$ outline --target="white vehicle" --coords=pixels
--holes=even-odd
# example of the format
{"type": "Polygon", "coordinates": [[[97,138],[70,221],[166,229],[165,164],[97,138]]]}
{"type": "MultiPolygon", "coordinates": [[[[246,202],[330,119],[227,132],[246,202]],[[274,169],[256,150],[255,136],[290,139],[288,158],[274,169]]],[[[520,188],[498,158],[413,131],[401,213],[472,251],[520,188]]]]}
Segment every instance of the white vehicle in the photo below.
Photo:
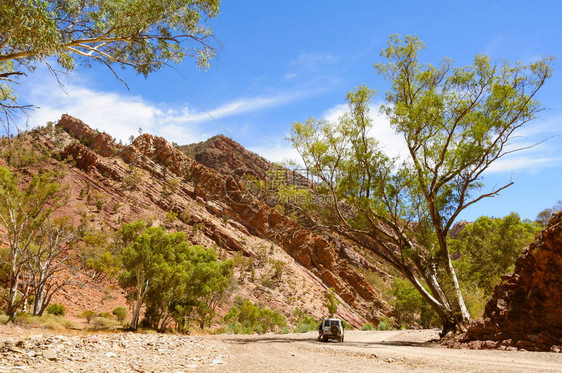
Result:
{"type": "Polygon", "coordinates": [[[318,340],[325,342],[329,340],[329,339],[333,339],[339,342],[344,342],[344,328],[343,323],[340,319],[332,318],[327,318],[322,321],[319,327],[319,333],[318,340]]]}

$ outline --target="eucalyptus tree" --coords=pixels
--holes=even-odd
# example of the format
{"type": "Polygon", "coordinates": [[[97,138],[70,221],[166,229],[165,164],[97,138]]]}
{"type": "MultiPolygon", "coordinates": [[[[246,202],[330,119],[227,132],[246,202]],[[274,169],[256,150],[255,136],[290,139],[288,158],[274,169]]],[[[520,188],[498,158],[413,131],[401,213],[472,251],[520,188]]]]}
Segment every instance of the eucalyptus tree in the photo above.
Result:
{"type": "Polygon", "coordinates": [[[12,320],[18,308],[24,304],[32,291],[28,268],[30,264],[30,253],[35,252],[37,243],[45,239],[45,227],[52,212],[58,207],[62,197],[61,192],[61,186],[57,181],[56,175],[51,172],[43,172],[34,176],[26,186],[22,187],[20,180],[7,167],[1,166],[0,171],[0,225],[3,231],[0,235],[0,244],[7,248],[9,261],[8,267],[8,282],[9,286],[6,313],[12,320]]]}
{"type": "Polygon", "coordinates": [[[211,29],[204,24],[207,20],[216,16],[219,12],[220,0],[173,0],[169,1],[155,0],[0,0],[0,106],[3,124],[7,127],[16,111],[30,109],[31,105],[19,105],[12,87],[20,77],[40,64],[44,64],[55,74],[57,65],[64,71],[71,71],[79,61],[89,67],[93,61],[106,66],[119,78],[114,69],[115,66],[128,67],[145,76],[171,62],[179,62],[185,57],[193,58],[199,67],[206,68],[215,52],[211,29]]]}
{"type": "Polygon", "coordinates": [[[371,136],[373,123],[369,115],[370,103],[375,93],[363,85],[347,94],[349,109],[335,124],[312,118],[303,123],[293,123],[289,139],[301,155],[308,170],[320,181],[318,190],[331,194],[330,205],[312,212],[310,208],[301,210],[316,226],[337,231],[382,258],[408,279],[436,311],[443,326],[443,335],[450,331],[461,331],[470,319],[451,260],[447,236],[459,214],[468,207],[488,197],[492,197],[511,185],[512,181],[484,190],[481,180],[483,174],[495,162],[515,150],[509,146],[515,132],[538,115],[542,108],[535,95],[551,75],[551,58],[544,58],[528,65],[521,64],[494,63],[485,55],[475,55],[473,65],[455,68],[451,60],[445,59],[437,66],[421,63],[418,55],[425,45],[414,36],[407,36],[403,42],[398,36],[392,36],[381,54],[388,62],[374,64],[375,70],[392,84],[382,108],[394,130],[403,137],[407,150],[403,160],[386,156],[379,141],[371,136]]]}

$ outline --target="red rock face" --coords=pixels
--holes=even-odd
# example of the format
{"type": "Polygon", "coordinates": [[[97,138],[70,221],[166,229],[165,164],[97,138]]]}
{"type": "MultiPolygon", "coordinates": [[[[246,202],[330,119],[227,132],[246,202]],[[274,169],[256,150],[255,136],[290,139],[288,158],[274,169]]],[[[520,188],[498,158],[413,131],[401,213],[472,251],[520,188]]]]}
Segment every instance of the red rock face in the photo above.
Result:
{"type": "Polygon", "coordinates": [[[547,351],[560,352],[562,348],[562,211],[557,211],[551,218],[547,228],[541,232],[535,241],[519,257],[513,274],[504,276],[501,283],[495,287],[493,296],[487,304],[483,318],[470,326],[468,332],[455,344],[475,348],[522,349],[536,351],[547,351]]]}
{"type": "Polygon", "coordinates": [[[89,148],[95,151],[100,155],[104,157],[107,157],[115,154],[117,150],[113,140],[111,136],[105,133],[100,133],[93,130],[82,121],[64,113],[58,123],[61,126],[67,131],[72,132],[72,136],[87,144],[89,148]]]}

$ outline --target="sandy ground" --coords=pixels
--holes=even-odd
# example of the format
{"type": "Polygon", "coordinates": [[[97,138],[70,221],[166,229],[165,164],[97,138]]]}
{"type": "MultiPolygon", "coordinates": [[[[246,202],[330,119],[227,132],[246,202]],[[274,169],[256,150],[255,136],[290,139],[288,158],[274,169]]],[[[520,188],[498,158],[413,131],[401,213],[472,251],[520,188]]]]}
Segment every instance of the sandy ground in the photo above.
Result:
{"type": "Polygon", "coordinates": [[[343,343],[317,341],[315,332],[300,334],[249,336],[234,335],[190,336],[164,334],[114,333],[97,334],[80,332],[60,334],[56,332],[10,326],[0,326],[0,341],[4,346],[0,356],[0,372],[156,372],[160,373],[207,372],[518,372],[562,372],[562,354],[514,351],[446,349],[431,341],[437,338],[437,330],[379,331],[347,331],[343,343]],[[50,351],[54,358],[47,357],[46,350],[50,351]]]}
{"type": "Polygon", "coordinates": [[[224,335],[211,337],[231,346],[227,349],[231,358],[225,361],[224,370],[234,372],[426,372],[562,372],[562,354],[513,351],[463,350],[442,348],[428,341],[437,338],[437,330],[408,331],[374,331],[370,332],[354,331],[347,331],[344,343],[331,342],[323,343],[315,340],[316,333],[261,336],[236,336],[224,335]]]}

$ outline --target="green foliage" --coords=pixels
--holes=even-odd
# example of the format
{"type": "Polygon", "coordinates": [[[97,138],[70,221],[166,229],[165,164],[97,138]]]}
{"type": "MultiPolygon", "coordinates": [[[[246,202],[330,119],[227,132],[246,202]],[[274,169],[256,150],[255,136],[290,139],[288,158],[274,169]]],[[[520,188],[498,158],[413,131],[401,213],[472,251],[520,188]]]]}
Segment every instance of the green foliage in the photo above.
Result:
{"type": "Polygon", "coordinates": [[[125,307],[121,306],[117,307],[112,311],[112,314],[116,317],[119,322],[123,322],[126,317],[127,313],[127,309],[125,307]]]}
{"type": "Polygon", "coordinates": [[[5,159],[8,165],[17,168],[27,167],[40,162],[50,157],[50,152],[39,143],[28,143],[24,142],[24,136],[18,136],[18,137],[0,144],[0,146],[5,145],[3,149],[0,152],[0,158],[5,159]]]}
{"type": "Polygon", "coordinates": [[[121,326],[117,321],[111,318],[101,317],[95,317],[92,322],[94,329],[99,330],[104,330],[113,329],[121,326]]]}
{"type": "Polygon", "coordinates": [[[296,333],[304,333],[317,330],[318,326],[318,322],[313,317],[308,315],[305,311],[297,307],[293,312],[293,316],[291,320],[295,325],[293,332],[296,333]]]}
{"type": "MultiPolygon", "coordinates": [[[[0,167],[0,224],[4,232],[0,237],[0,242],[8,251],[8,276],[9,292],[7,302],[7,313],[10,317],[14,316],[17,309],[24,304],[32,293],[19,291],[18,287],[32,286],[27,281],[31,281],[30,277],[23,277],[24,265],[31,265],[37,274],[42,271],[44,277],[42,282],[51,281],[53,275],[52,266],[61,263],[52,256],[48,262],[44,262],[44,251],[38,251],[37,247],[47,247],[49,242],[54,242],[52,238],[63,239],[52,231],[59,226],[49,220],[52,211],[60,207],[62,197],[61,186],[57,181],[59,175],[49,171],[42,171],[37,174],[25,185],[21,186],[18,178],[6,167],[0,167]],[[25,296],[17,298],[17,294],[25,294],[25,296]]],[[[48,252],[60,254],[60,250],[65,249],[67,241],[62,241],[49,248],[48,252]]]]}
{"type": "Polygon", "coordinates": [[[96,316],[96,312],[95,312],[91,310],[86,310],[78,315],[78,317],[83,318],[85,318],[88,324],[90,323],[92,319],[96,316]]]}
{"type": "Polygon", "coordinates": [[[457,238],[450,240],[451,250],[461,256],[454,263],[460,281],[468,285],[472,283],[484,291],[485,296],[491,295],[494,286],[499,283],[502,275],[513,270],[517,257],[521,254],[522,250],[532,242],[539,228],[534,224],[521,221],[519,215],[514,212],[502,218],[479,217],[475,222],[466,225],[459,233],[457,238]]]}
{"type": "Polygon", "coordinates": [[[537,218],[536,216],[535,222],[542,228],[546,227],[548,222],[548,221],[552,215],[552,213],[558,210],[562,210],[562,200],[560,200],[551,208],[547,208],[538,213],[537,218]]]}
{"type": "Polygon", "coordinates": [[[98,316],[103,318],[112,319],[113,319],[113,315],[111,313],[107,312],[100,312],[98,316]]]}
{"type": "Polygon", "coordinates": [[[56,303],[52,303],[54,304],[51,304],[47,307],[46,312],[49,314],[57,316],[64,316],[66,311],[66,307],[64,305],[56,303]]]}
{"type": "Polygon", "coordinates": [[[185,322],[194,311],[201,327],[210,323],[222,294],[228,286],[231,275],[232,261],[218,262],[214,251],[198,246],[190,246],[184,233],[166,233],[162,227],[152,227],[141,230],[144,224],[135,221],[134,225],[124,225],[122,232],[123,240],[131,243],[122,251],[123,271],[119,277],[119,282],[126,291],[133,307],[131,327],[134,331],[138,325],[141,306],[146,305],[145,317],[149,326],[164,331],[173,317],[182,330],[185,326],[185,322]],[[138,233],[137,237],[128,236],[133,233],[138,233]]]}
{"type": "Polygon", "coordinates": [[[253,334],[254,332],[261,334],[271,331],[278,332],[287,325],[286,319],[282,314],[277,311],[255,305],[249,300],[237,297],[234,305],[225,316],[223,320],[228,323],[230,331],[235,334],[253,334]]]}
{"type": "Polygon", "coordinates": [[[135,166],[129,165],[127,176],[124,177],[122,182],[126,189],[134,190],[138,189],[138,187],[141,181],[141,177],[139,171],[135,166]]]}
{"type": "Polygon", "coordinates": [[[285,263],[282,261],[278,260],[274,260],[273,263],[273,268],[274,272],[272,278],[277,279],[281,279],[281,278],[283,274],[285,263]]]}
{"type": "Polygon", "coordinates": [[[330,288],[325,291],[324,296],[324,305],[327,309],[330,318],[333,318],[335,313],[337,312],[338,306],[340,302],[336,297],[335,291],[334,288],[330,288]]]}
{"type": "Polygon", "coordinates": [[[370,323],[366,323],[362,326],[361,330],[364,331],[371,331],[375,329],[373,325],[370,323]]]}
{"type": "Polygon", "coordinates": [[[87,269],[93,272],[92,277],[99,281],[105,278],[111,279],[117,276],[121,268],[120,248],[118,241],[120,240],[119,233],[113,239],[114,242],[110,242],[111,236],[103,232],[90,231],[84,236],[82,240],[86,245],[81,249],[80,256],[87,269]]]}
{"type": "Polygon", "coordinates": [[[206,68],[214,54],[211,30],[201,22],[218,15],[220,0],[206,0],[194,2],[186,0],[170,1],[153,0],[137,1],[108,0],[102,1],[84,1],[68,0],[50,1],[23,0],[15,2],[5,1],[0,4],[0,84],[0,94],[2,117],[10,113],[16,98],[11,85],[18,76],[25,75],[23,71],[15,70],[15,65],[22,70],[30,70],[50,57],[64,70],[71,71],[79,61],[88,66],[95,61],[109,67],[115,73],[113,66],[132,67],[136,72],[145,76],[170,62],[179,62],[186,56],[193,58],[199,67],[206,68]]]}
{"type": "Polygon", "coordinates": [[[381,331],[390,330],[390,325],[388,321],[384,320],[381,319],[378,324],[377,326],[377,330],[381,331]]]}
{"type": "Polygon", "coordinates": [[[18,313],[13,322],[19,325],[24,325],[38,327],[55,330],[73,329],[77,329],[79,325],[72,321],[65,318],[61,316],[57,316],[50,314],[39,316],[32,316],[26,313],[18,313]]]}
{"type": "Polygon", "coordinates": [[[428,303],[409,281],[396,277],[392,287],[392,294],[395,298],[393,303],[396,322],[399,326],[406,326],[413,325],[416,323],[425,328],[433,327],[439,325],[439,319],[428,303]]]}
{"type": "Polygon", "coordinates": [[[166,223],[170,224],[174,223],[177,219],[178,216],[177,213],[173,212],[174,211],[170,211],[166,214],[165,221],[166,223]]]}

